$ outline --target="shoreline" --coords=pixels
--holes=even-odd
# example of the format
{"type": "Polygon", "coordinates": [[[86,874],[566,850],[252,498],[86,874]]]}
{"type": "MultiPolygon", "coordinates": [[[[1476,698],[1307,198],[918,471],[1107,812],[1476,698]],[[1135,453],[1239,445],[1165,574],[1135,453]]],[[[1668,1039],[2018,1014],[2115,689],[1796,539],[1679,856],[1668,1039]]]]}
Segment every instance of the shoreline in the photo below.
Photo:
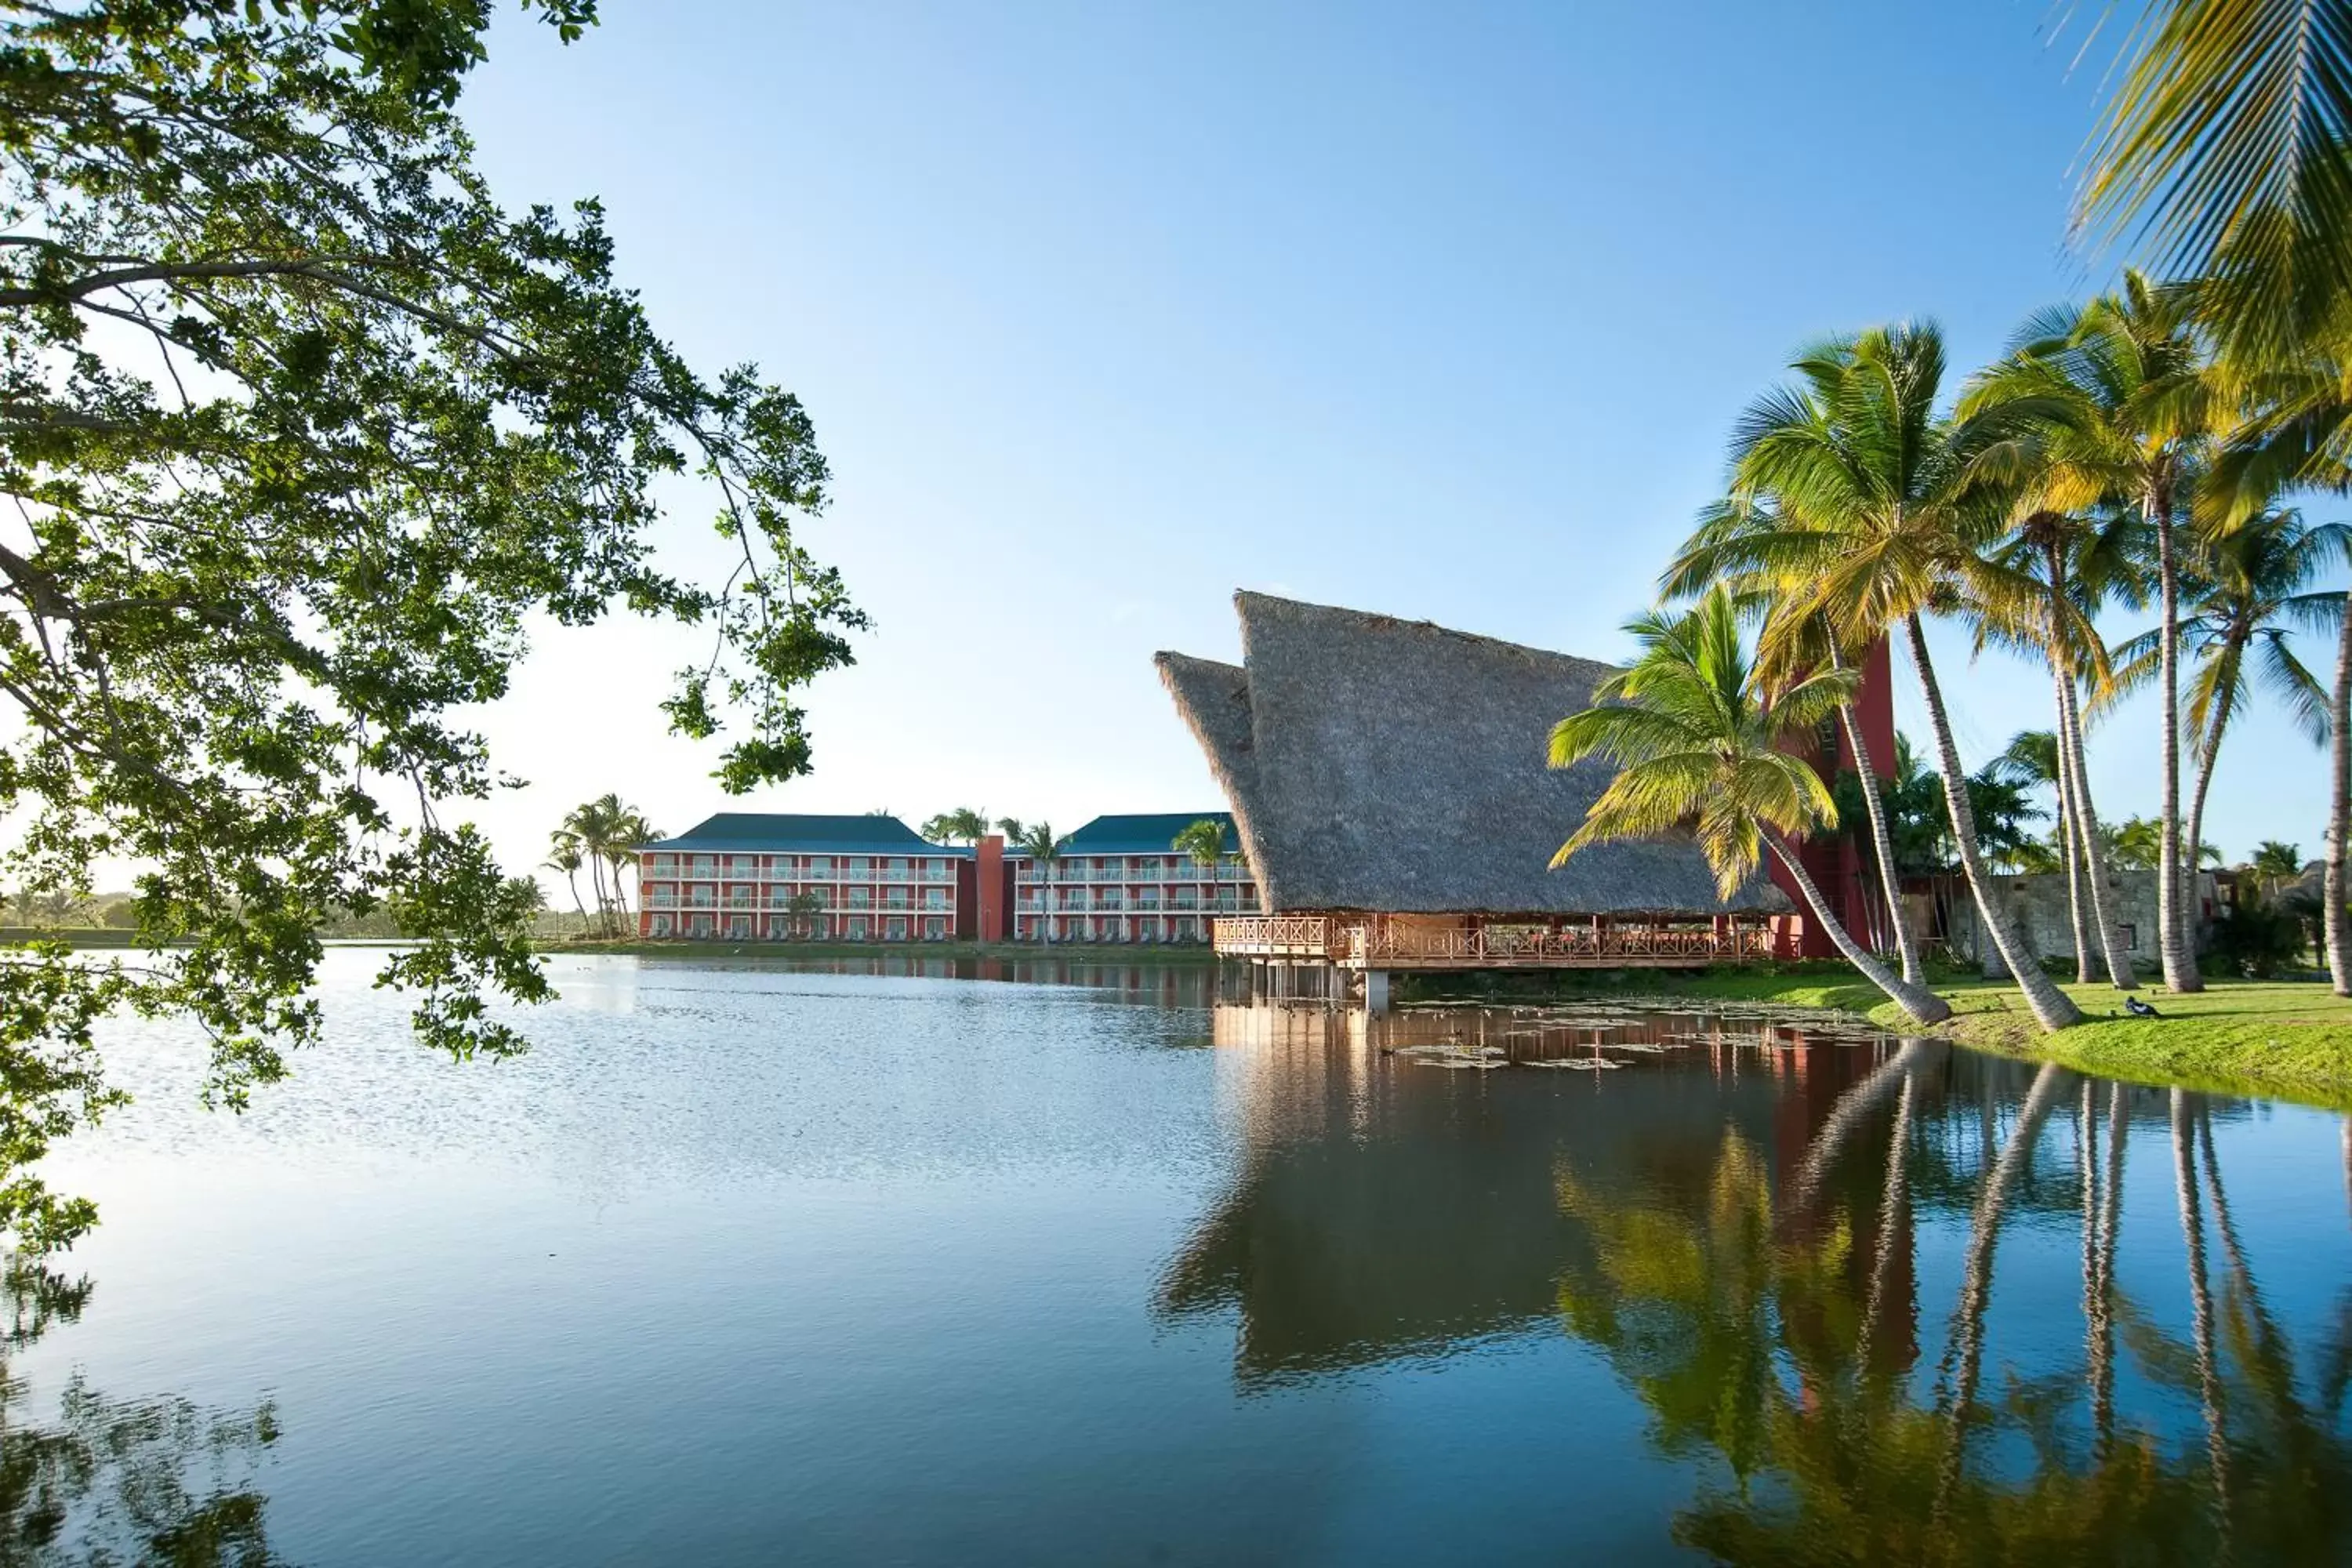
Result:
{"type": "MultiPolygon", "coordinates": [[[[2352,1000],[2336,997],[2326,982],[2273,982],[2208,978],[2205,992],[2176,995],[2145,981],[2137,994],[2165,1016],[2146,1020],[2121,1015],[2121,993],[2104,984],[2062,985],[2089,1016],[2083,1024],[2051,1035],[2041,1032],[2011,984],[1968,977],[1932,982],[1930,988],[1956,1009],[1953,1017],[1937,1026],[1920,1026],[1847,967],[1826,963],[1771,970],[1709,970],[1687,975],[1606,972],[1554,984],[1550,994],[1713,1002],[1754,1001],[1859,1016],[1891,1033],[1947,1040],[1978,1050],[2143,1084],[2286,1100],[2331,1110],[2352,1111],[2352,1000]]],[[[1534,999],[1526,988],[1496,988],[1496,1001],[1534,999]]]]}

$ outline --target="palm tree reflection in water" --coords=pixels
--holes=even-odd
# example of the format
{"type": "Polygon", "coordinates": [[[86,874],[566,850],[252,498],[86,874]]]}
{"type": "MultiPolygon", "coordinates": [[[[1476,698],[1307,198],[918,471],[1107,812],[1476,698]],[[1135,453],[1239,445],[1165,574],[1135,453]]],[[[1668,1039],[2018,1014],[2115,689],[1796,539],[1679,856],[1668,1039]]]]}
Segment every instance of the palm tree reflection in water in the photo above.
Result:
{"type": "Polygon", "coordinates": [[[1244,1394],[1544,1335],[1554,1323],[1598,1352],[1645,1409],[1652,1448],[1706,1478],[1672,1521],[1676,1541],[1732,1563],[1802,1563],[2337,1561],[2352,1553],[2352,1454],[2344,1431],[2352,1363],[2352,1292],[2325,1277],[2325,1258],[2279,1258],[2298,1287],[2291,1319],[2272,1310],[2231,1206],[2212,1122],[2253,1114],[2242,1102],[2128,1087],[1916,1042],[1822,1042],[1784,1024],[1668,1015],[1618,1031],[1621,1071],[1436,1073],[1411,1053],[1440,1046],[1573,1057],[1610,1048],[1595,1022],[1519,1010],[1407,1013],[1369,1023],[1320,1012],[1218,1007],[1216,1029],[1247,1145],[1239,1179],[1170,1265],[1157,1303],[1164,1318],[1238,1312],[1235,1376],[1244,1394]],[[2137,1119],[2145,1160],[2162,1158],[2147,1133],[2169,1128],[2172,1214],[2158,1221],[2156,1184],[2137,1184],[2132,1251],[2124,1252],[2128,1137],[2137,1119]]]}
{"type": "Polygon", "coordinates": [[[2333,1560],[2347,1548],[2352,1461],[2342,1429],[2348,1357],[2342,1310],[2321,1357],[2321,1385],[2307,1398],[2297,1387],[2294,1350],[2264,1303],[2229,1214],[2203,1098],[2174,1089],[2169,1106],[2190,1323],[2187,1345],[2117,1291],[2115,1271],[2127,1117],[2123,1086],[2109,1085],[2103,1169],[2094,1084],[2082,1081],[2072,1171],[2039,1169],[2043,1129],[2072,1074],[2045,1065],[1998,1147],[1976,1139],[1978,1180],[1959,1288],[1931,1397],[1920,1400],[1908,1369],[1874,1353],[1894,1236],[1906,1225],[1906,1171],[1925,1163],[1949,1184],[1951,1141],[1914,1128],[1914,1099],[1934,1077],[1912,1063],[1884,1137],[1880,1241],[1856,1310],[1851,1217],[1835,1210],[1814,1225],[1776,1205],[1765,1162],[1738,1131],[1727,1133],[1706,1192],[1696,1200],[1611,1201],[1563,1173],[1559,1202],[1591,1229],[1595,1263],[1564,1277],[1559,1300],[1569,1331],[1603,1349],[1655,1414],[1655,1440],[1676,1457],[1712,1451],[1730,1468],[1732,1487],[1706,1491],[1676,1523],[1677,1539],[1728,1561],[1768,1563],[2333,1560]],[[2041,1187],[2070,1182],[2079,1189],[2087,1361],[2082,1376],[2017,1374],[1989,1398],[1979,1384],[2000,1227],[2030,1171],[2041,1187]],[[2151,1384],[2189,1394],[2202,1417],[2201,1442],[2116,1421],[2117,1323],[2130,1358],[2151,1384]],[[2228,1265],[2218,1300],[2207,1275],[2209,1221],[2228,1265]]]}

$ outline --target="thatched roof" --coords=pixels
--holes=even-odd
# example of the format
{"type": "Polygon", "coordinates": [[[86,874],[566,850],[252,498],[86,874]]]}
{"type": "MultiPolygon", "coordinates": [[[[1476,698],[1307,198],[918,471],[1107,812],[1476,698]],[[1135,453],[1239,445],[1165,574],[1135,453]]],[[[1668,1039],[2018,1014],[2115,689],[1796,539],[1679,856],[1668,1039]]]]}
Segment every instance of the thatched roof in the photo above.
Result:
{"type": "Polygon", "coordinates": [[[1687,842],[1626,843],[1588,850],[1554,872],[1549,858],[1579,824],[1612,775],[1598,760],[1556,773],[1544,763],[1549,732],[1559,719],[1585,707],[1609,666],[1414,622],[1242,592],[1236,595],[1245,660],[1239,668],[1167,652],[1156,657],[1164,679],[1229,798],[1265,909],[1549,914],[1705,914],[1786,910],[1789,900],[1760,875],[1727,905],[1696,849],[1687,842]]]}

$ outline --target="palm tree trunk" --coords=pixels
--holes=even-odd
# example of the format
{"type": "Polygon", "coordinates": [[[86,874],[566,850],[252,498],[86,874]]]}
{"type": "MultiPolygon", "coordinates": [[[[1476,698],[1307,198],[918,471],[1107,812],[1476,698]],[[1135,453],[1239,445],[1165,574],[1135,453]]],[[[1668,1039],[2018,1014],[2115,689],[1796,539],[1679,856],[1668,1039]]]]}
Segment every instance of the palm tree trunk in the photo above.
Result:
{"type": "Polygon", "coordinates": [[[2347,594],[2340,626],[2338,657],[2330,705],[2331,787],[2323,872],[2324,932],[2335,994],[2352,997],[2352,922],[2346,918],[2347,887],[2347,830],[2352,830],[2352,594],[2347,594]]]}
{"type": "Polygon", "coordinates": [[[2190,885],[2193,889],[2200,873],[2202,822],[2209,791],[2225,727],[2231,716],[2231,695],[2225,685],[2217,695],[2207,730],[2199,747],[2185,840],[2190,885]]]}
{"type": "Polygon", "coordinates": [[[1901,1233],[1909,1222],[1907,1196],[1907,1158],[1915,1084],[1913,1075],[1906,1070],[1903,1077],[1888,1151],[1868,1295],[1854,1356],[1859,1371],[1868,1373],[1901,1233]]]}
{"type": "Polygon", "coordinates": [[[2187,1250],[2192,1314],[2192,1335],[2213,1492],[2210,1501],[2217,1529],[2225,1545],[2230,1529],[2227,1438],[2215,1342],[2213,1307],[2207,1274],[2203,1228],[2193,1156],[2194,1127],[2189,1116],[2185,1091],[2175,1087],[2170,1092],[2178,1199],[2187,1250]]]}
{"type": "Polygon", "coordinates": [[[1850,704],[1840,709],[1840,716],[1852,752],[1872,834],[1874,847],[1905,982],[1924,989],[1927,984],[1917,942],[1906,919],[1885,805],[1879,792],[1876,776],[1850,704]]]}
{"type": "Polygon", "coordinates": [[[1802,865],[1794,848],[1779,834],[1768,831],[1765,839],[1796,884],[1838,951],[1875,986],[1897,1004],[1916,1022],[1932,1025],[1951,1016],[1948,1004],[1927,989],[1895,975],[1857,942],[1830,911],[1824,897],[1802,865]]]}
{"type": "Polygon", "coordinates": [[[2131,991],[2138,988],[2131,952],[2114,909],[2104,842],[2087,778],[2087,761],[2079,707],[2070,671],[2065,674],[2060,696],[2062,710],[2061,744],[2066,768],[2073,776],[2077,836],[2082,847],[2094,922],[2102,938],[2110,982],[2117,990],[2131,991]]]}
{"type": "Polygon", "coordinates": [[[2202,990],[2201,979],[2196,973],[2181,861],[2179,781],[2180,763],[2178,654],[2179,637],[2179,579],[2169,479],[2161,477],[2149,481],[2143,508],[2157,537],[2161,620],[2159,638],[2161,751],[2161,805],[2159,860],[2159,945],[2166,984],[2175,994],[2202,990]]]}
{"type": "Polygon", "coordinates": [[[2116,1258],[2118,1248],[2122,1188],[2129,1121],[2125,1085],[2115,1081],[2109,1091],[2107,1163],[2099,1225],[2097,1271],[2099,1314],[2094,1325],[2091,1350],[2092,1411],[2095,1439],[2102,1458],[2112,1450],[2114,1436],[2114,1349],[2116,1338],[2113,1302],[2116,1258]]]}
{"type": "Polygon", "coordinates": [[[589,928],[590,924],[577,885],[575,869],[567,872],[567,882],[575,902],[575,909],[579,913],[583,921],[583,935],[589,928]]]}
{"type": "Polygon", "coordinates": [[[2044,1030],[2054,1031],[2082,1021],[2081,1011],[2049,977],[2025,946],[2010,916],[1992,896],[1947,710],[1942,698],[1918,616],[1904,616],[1905,630],[1927,711],[1957,846],[1976,901],[1980,922],[2023,994],[2030,1009],[2044,1030]]]}
{"type": "Polygon", "coordinates": [[[2053,671],[2056,698],[2056,738],[2060,840],[2067,874],[2071,933],[2075,951],[2077,984],[2090,984],[2097,979],[2099,963],[2091,939],[2088,902],[2089,897],[2079,843],[2077,799],[2065,735],[2068,694],[2066,676],[2053,662],[2053,671]]]}
{"type": "Polygon", "coordinates": [[[1939,1474],[1936,1516],[1944,1517],[1964,1465],[1967,1424],[1979,1379],[1986,1310],[1989,1304],[1995,1250],[2011,1188],[2029,1163],[2043,1121],[2056,1100],[2062,1071],[2053,1062],[2042,1065],[2001,1152],[1986,1172],[1971,1215],[1969,1241],[1963,1258],[1961,1292],[1946,1352],[1952,1377],[1946,1394],[1953,1427],[1939,1474]]]}

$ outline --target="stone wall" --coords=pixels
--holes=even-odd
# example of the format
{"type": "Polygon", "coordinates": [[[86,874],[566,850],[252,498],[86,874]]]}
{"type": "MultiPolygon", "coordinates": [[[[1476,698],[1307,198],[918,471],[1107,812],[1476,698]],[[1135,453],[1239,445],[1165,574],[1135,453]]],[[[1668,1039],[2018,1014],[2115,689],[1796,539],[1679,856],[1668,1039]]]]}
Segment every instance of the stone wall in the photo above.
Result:
{"type": "MultiPolygon", "coordinates": [[[[1999,876],[1993,879],[1998,897],[2016,920],[2030,950],[2038,956],[2072,962],[2074,953],[2067,878],[2062,873],[1999,876]]],[[[2152,870],[2124,870],[2110,873],[2110,910],[2124,927],[2136,967],[2151,973],[2161,967],[2158,939],[2158,874],[2152,870]]],[[[1956,958],[1978,962],[1989,976],[2002,974],[1999,955],[1989,941],[1980,941],[1976,907],[1963,882],[1951,910],[1951,945],[1956,958]]],[[[2213,877],[2206,872],[2199,877],[2203,910],[2210,914],[2214,896],[2213,877]]],[[[2205,921],[2200,921],[2199,947],[2203,945],[2205,921]]]]}

